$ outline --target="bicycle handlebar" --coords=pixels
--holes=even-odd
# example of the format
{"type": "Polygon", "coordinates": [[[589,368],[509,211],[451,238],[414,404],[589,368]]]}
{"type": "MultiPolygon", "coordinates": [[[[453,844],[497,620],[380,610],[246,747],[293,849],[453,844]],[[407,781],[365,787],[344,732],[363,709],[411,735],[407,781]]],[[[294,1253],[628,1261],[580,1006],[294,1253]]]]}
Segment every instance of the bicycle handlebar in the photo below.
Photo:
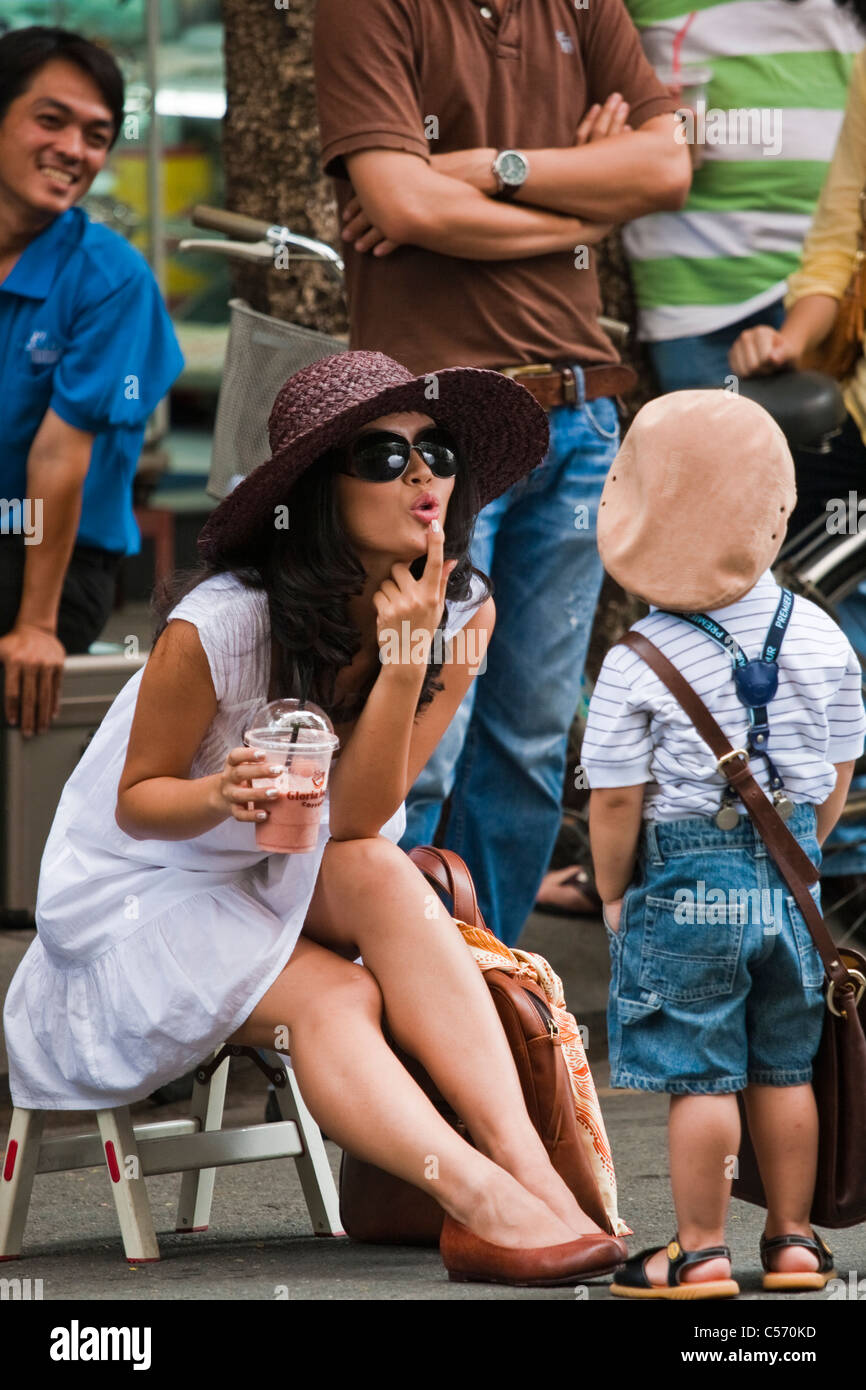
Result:
{"type": "Polygon", "coordinates": [[[273,224],[245,215],[206,205],[195,205],[191,215],[191,222],[196,226],[222,232],[245,241],[257,241],[266,237],[273,224]]]}
{"type": "Polygon", "coordinates": [[[275,255],[280,247],[295,251],[296,259],[315,260],[326,265],[341,284],[344,272],[344,263],[338,252],[327,243],[293,232],[289,228],[244,215],[205,205],[195,205],[190,218],[194,225],[233,234],[238,240],[226,241],[183,241],[180,250],[199,250],[257,260],[268,259],[269,251],[275,255]]]}

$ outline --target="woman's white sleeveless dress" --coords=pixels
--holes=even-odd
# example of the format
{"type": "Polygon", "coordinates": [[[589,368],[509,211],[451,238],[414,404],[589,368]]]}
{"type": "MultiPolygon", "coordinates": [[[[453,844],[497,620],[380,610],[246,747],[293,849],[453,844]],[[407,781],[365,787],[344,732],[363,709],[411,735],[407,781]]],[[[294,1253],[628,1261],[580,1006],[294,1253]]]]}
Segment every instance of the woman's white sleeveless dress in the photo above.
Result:
{"type": "MultiPolygon", "coordinates": [[[[37,933],[14,977],[5,1003],[4,1022],[13,1103],[21,1108],[92,1109],[131,1103],[192,1068],[239,1027],[288,961],[302,928],[329,835],[327,797],[316,851],[299,855],[265,853],[255,845],[255,825],[230,819],[197,838],[176,841],[134,840],[115,821],[116,798],[142,674],[141,667],[118,694],[63,791],[42,858],[36,908],[37,933]]],[[[192,779],[220,771],[230,748],[240,745],[252,712],[267,699],[270,673],[270,627],[266,594],[248,589],[232,575],[218,575],[199,585],[169,615],[195,624],[210,667],[219,708],[196,754],[189,774],[192,779]]],[[[463,627],[479,604],[480,583],[474,575],[468,601],[449,605],[446,637],[463,627]]],[[[406,826],[403,804],[380,833],[397,843],[406,826]]]]}

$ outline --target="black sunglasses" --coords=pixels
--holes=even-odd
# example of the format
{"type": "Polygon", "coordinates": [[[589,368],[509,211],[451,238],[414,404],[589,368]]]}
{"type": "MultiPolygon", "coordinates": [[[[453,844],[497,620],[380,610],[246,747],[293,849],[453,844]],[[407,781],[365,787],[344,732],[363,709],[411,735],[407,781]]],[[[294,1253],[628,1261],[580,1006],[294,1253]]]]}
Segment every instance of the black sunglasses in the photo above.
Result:
{"type": "Polygon", "coordinates": [[[402,477],[409,465],[413,449],[417,451],[435,476],[445,478],[457,475],[460,458],[457,443],[449,431],[442,427],[431,427],[422,431],[413,442],[401,435],[385,431],[369,431],[358,436],[347,446],[329,451],[340,471],[369,482],[388,482],[402,477]]]}

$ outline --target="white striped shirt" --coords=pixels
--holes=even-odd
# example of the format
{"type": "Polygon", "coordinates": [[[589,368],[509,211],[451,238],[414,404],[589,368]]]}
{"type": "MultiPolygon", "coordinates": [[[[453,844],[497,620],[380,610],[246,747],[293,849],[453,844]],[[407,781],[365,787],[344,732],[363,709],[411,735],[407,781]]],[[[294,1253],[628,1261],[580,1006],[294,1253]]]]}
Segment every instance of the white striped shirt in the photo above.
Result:
{"type": "MultiPolygon", "coordinates": [[[[675,698],[640,657],[625,646],[613,646],[605,658],[590,703],[580,760],[591,788],[609,788],[647,783],[643,811],[644,819],[665,820],[717,813],[726,779],[716,771],[715,758],[675,698]]],[[[863,752],[866,727],[860,663],[839,626],[813,603],[797,595],[778,659],[779,687],[769,707],[769,751],[792,802],[823,803],[832,792],[836,778],[834,764],[857,758],[863,752]]],[[[749,714],[736,695],[730,655],[712,639],[675,616],[653,609],[632,628],[650,638],[690,682],[735,748],[745,746],[749,727],[749,714]]],[[[747,658],[760,656],[781,592],[769,569],[742,600],[709,613],[733,636],[747,658]]],[[[764,758],[752,756],[751,769],[765,791],[770,783],[764,758]]]]}
{"type": "Polygon", "coordinates": [[[701,142],[702,164],[694,172],[688,199],[680,211],[651,213],[622,227],[638,304],[638,337],[653,342],[709,334],[767,307],[782,298],[788,277],[794,273],[841,127],[853,57],[863,47],[864,33],[853,13],[830,0],[662,0],[625,0],[648,58],[655,68],[672,66],[676,34],[688,25],[680,50],[683,64],[710,68],[704,124],[685,128],[688,136],[701,142]]]}

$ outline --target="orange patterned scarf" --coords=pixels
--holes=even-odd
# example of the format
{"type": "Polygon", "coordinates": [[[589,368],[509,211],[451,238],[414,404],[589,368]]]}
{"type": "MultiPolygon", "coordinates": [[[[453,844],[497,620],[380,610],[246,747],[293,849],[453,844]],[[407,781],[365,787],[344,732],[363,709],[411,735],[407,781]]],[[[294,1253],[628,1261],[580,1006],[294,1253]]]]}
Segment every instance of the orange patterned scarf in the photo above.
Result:
{"type": "Polygon", "coordinates": [[[543,990],[559,1028],[560,1040],[570,1077],[579,1131],[583,1137],[604,1206],[616,1235],[633,1234],[617,1212],[617,1186],[611,1151],[579,1027],[573,1015],[566,1010],[561,980],[542,956],[517,949],[512,950],[486,929],[474,927],[458,920],[457,924],[481,971],[494,968],[536,984],[543,990]]]}

